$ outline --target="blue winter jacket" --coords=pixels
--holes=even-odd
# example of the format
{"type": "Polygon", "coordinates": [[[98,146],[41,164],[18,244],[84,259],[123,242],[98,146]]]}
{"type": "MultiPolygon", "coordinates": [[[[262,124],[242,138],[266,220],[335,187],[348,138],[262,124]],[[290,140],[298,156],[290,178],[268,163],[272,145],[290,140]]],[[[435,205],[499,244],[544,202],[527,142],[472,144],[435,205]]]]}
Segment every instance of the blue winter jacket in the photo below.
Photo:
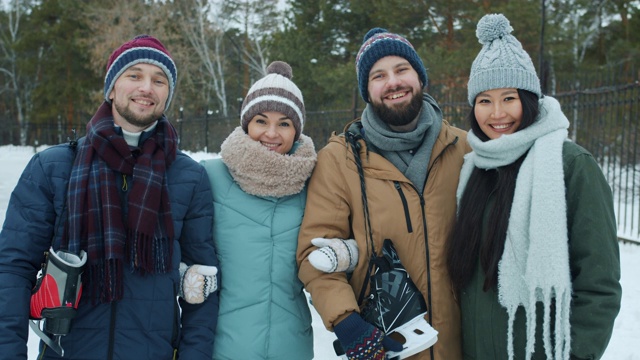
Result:
{"type": "MultiPolygon", "coordinates": [[[[172,359],[177,355],[181,359],[212,359],[218,309],[218,296],[215,292],[201,305],[192,305],[176,299],[179,283],[179,262],[218,265],[212,237],[212,218],[211,189],[204,169],[186,154],[179,153],[167,172],[167,177],[175,235],[172,263],[173,270],[167,273],[142,276],[133,272],[127,264],[124,270],[124,294],[122,300],[104,304],[94,301],[86,294],[81,299],[76,316],[72,321],[70,333],[62,338],[61,344],[65,352],[63,359],[81,359],[85,360],[124,359],[149,360],[172,359]]],[[[0,238],[0,355],[0,359],[27,359],[28,316],[31,293],[45,252],[55,238],[54,249],[59,244],[64,227],[66,190],[75,152],[69,145],[58,145],[36,154],[28,164],[11,196],[0,238]]],[[[41,344],[41,359],[59,359],[58,354],[41,344]]]]}
{"type": "Polygon", "coordinates": [[[221,266],[220,311],[216,333],[214,358],[227,360],[288,359],[304,360],[313,358],[313,338],[310,313],[302,285],[297,276],[296,252],[298,231],[302,220],[306,199],[306,189],[297,194],[277,198],[249,195],[237,184],[220,158],[202,162],[211,180],[215,209],[214,238],[221,266]]]}

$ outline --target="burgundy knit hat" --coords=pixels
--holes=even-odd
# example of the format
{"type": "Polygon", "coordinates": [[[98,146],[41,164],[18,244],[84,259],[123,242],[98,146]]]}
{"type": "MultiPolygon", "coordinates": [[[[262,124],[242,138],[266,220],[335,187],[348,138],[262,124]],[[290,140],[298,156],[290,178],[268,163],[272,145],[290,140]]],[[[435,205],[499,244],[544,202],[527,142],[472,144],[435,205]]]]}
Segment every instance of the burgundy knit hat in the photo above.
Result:
{"type": "Polygon", "coordinates": [[[259,113],[269,111],[276,111],[285,114],[288,118],[292,120],[296,132],[294,141],[298,140],[303,128],[305,119],[305,108],[302,94],[298,87],[291,80],[292,76],[292,69],[288,63],[280,61],[274,61],[267,68],[267,75],[261,79],[255,82],[248,92],[243,102],[241,109],[241,125],[244,131],[248,132],[248,125],[252,118],[259,113]]]}
{"type": "Polygon", "coordinates": [[[110,104],[109,95],[113,88],[115,82],[124,71],[135,64],[142,63],[146,63],[158,66],[164,71],[169,81],[169,95],[166,102],[165,111],[167,110],[172,99],[177,79],[177,70],[170,54],[159,40],[149,35],[140,35],[122,45],[110,55],[106,69],[107,71],[105,78],[104,91],[104,99],[110,104]]]}

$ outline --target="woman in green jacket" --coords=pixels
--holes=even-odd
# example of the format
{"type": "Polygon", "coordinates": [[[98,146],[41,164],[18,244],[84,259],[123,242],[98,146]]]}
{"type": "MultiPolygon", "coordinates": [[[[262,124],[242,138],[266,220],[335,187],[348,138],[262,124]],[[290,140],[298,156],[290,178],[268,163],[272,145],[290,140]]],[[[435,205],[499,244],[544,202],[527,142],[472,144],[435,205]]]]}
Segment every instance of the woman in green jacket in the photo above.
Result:
{"type": "Polygon", "coordinates": [[[611,191],[598,165],[586,150],[567,139],[568,120],[555,99],[542,95],[533,63],[517,39],[510,34],[513,29],[504,15],[492,14],[481,18],[476,33],[483,47],[472,66],[468,87],[468,99],[471,106],[468,140],[473,152],[466,156],[458,187],[458,224],[447,250],[449,273],[460,300],[463,335],[464,359],[597,359],[602,356],[610,339],[615,319],[619,311],[621,295],[619,254],[611,191]]]}
{"type": "Polygon", "coordinates": [[[235,129],[221,145],[220,158],[202,162],[209,176],[212,188],[214,207],[214,240],[219,252],[221,278],[219,315],[215,338],[214,359],[313,359],[312,321],[303,286],[297,276],[296,254],[298,233],[306,201],[306,183],[316,163],[316,153],[311,138],[301,134],[305,118],[305,110],[301,91],[291,80],[292,75],[291,66],[277,60],[269,65],[266,76],[258,80],[250,89],[241,107],[241,126],[235,129]]]}

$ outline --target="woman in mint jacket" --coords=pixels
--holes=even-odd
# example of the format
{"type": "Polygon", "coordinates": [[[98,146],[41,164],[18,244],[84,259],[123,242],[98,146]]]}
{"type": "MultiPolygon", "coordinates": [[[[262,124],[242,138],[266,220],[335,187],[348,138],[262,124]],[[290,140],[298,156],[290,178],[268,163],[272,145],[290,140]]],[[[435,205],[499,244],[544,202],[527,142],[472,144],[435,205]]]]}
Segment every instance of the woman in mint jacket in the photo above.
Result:
{"type": "Polygon", "coordinates": [[[214,359],[313,359],[313,337],[310,313],[302,285],[297,276],[296,254],[298,233],[306,201],[306,183],[315,166],[316,154],[312,140],[301,133],[305,117],[303,98],[299,89],[290,79],[292,75],[290,66],[283,62],[274,62],[267,69],[267,75],[252,86],[242,104],[241,126],[235,129],[222,144],[219,158],[202,162],[209,176],[212,188],[214,205],[214,238],[220,263],[220,308],[215,340],[214,359]]]}
{"type": "Polygon", "coordinates": [[[458,188],[458,220],[453,239],[449,244],[448,265],[452,281],[458,292],[461,307],[463,359],[599,359],[607,347],[620,306],[621,294],[619,253],[611,190],[598,165],[586,150],[567,139],[569,122],[554,98],[542,95],[538,78],[531,60],[514,36],[508,20],[501,14],[490,14],[478,22],[477,35],[483,47],[472,66],[468,87],[468,99],[472,107],[469,118],[471,130],[466,138],[473,151],[465,156],[458,188]]]}

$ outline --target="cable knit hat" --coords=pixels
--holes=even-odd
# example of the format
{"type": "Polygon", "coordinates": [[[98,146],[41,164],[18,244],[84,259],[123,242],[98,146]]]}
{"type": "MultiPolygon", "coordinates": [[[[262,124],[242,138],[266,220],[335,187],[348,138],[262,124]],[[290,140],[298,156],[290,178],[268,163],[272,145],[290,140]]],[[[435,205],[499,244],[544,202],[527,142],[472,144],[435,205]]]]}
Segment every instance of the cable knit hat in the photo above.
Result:
{"type": "Polygon", "coordinates": [[[291,81],[292,77],[292,70],[289,64],[281,61],[274,61],[267,67],[267,75],[254,83],[247,94],[242,104],[241,113],[241,125],[244,131],[247,132],[248,125],[252,118],[259,113],[270,111],[276,111],[285,114],[288,118],[292,120],[296,133],[294,141],[297,141],[302,131],[305,119],[305,110],[303,97],[301,92],[297,86],[291,81]]]}
{"type": "Polygon", "coordinates": [[[524,50],[521,44],[514,36],[510,34],[513,30],[508,19],[503,14],[487,14],[479,21],[477,26],[476,35],[483,46],[480,52],[472,64],[468,86],[468,101],[473,106],[476,96],[483,91],[502,88],[514,88],[527,90],[541,97],[541,91],[540,82],[530,56],[524,50]]]}
{"type": "Polygon", "coordinates": [[[391,33],[382,28],[373,28],[364,36],[363,43],[356,57],[356,67],[358,83],[361,96],[368,103],[368,79],[371,69],[376,62],[382,58],[388,56],[398,56],[406,59],[417,73],[424,88],[428,85],[428,80],[426,71],[422,61],[412,45],[407,39],[397,34],[391,33]]]}
{"type": "Polygon", "coordinates": [[[104,97],[107,102],[110,103],[109,95],[113,88],[116,81],[125,70],[135,64],[144,63],[155,65],[161,68],[166,75],[169,81],[169,94],[166,102],[165,111],[168,109],[172,99],[177,79],[177,70],[170,54],[159,40],[149,35],[140,35],[122,45],[111,54],[107,63],[104,90],[104,97]]]}

